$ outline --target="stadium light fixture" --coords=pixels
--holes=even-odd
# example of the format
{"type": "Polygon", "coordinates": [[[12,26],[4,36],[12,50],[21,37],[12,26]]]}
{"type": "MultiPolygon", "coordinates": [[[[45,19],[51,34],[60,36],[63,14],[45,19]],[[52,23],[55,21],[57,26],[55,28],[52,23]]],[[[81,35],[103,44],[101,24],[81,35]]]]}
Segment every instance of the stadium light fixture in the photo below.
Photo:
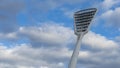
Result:
{"type": "Polygon", "coordinates": [[[96,8],[88,8],[90,9],[86,9],[78,11],[74,13],[74,31],[77,36],[77,40],[76,45],[71,58],[68,68],[76,68],[77,61],[79,53],[80,45],[82,39],[84,35],[88,32],[89,28],[89,26],[97,10],[96,8]]]}

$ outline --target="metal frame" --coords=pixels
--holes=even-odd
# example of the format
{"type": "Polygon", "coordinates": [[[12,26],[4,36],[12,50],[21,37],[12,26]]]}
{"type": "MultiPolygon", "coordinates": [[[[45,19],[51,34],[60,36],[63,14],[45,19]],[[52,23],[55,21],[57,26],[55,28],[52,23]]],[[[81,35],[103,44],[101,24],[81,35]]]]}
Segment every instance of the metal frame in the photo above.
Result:
{"type": "Polygon", "coordinates": [[[96,8],[90,8],[88,9],[82,10],[75,12],[74,17],[74,31],[77,36],[77,40],[76,45],[71,58],[68,68],[76,68],[77,61],[79,53],[80,45],[82,39],[84,35],[88,32],[90,23],[92,20],[97,10],[96,8]]]}
{"type": "Polygon", "coordinates": [[[82,33],[87,33],[89,28],[90,23],[92,20],[95,14],[95,12],[98,10],[95,8],[91,8],[87,9],[75,12],[74,17],[74,24],[75,30],[74,31],[76,35],[80,35],[82,33]],[[86,27],[86,28],[83,27],[87,26],[86,27]],[[80,28],[77,27],[82,27],[80,28]],[[78,24],[79,24],[79,25],[78,26],[78,24]]]}

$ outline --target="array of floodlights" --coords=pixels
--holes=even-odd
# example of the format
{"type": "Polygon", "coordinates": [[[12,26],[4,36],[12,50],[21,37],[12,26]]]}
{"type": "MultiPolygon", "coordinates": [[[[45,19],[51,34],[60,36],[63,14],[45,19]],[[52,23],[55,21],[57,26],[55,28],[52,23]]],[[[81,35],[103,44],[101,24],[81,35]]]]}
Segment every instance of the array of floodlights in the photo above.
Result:
{"type": "Polygon", "coordinates": [[[91,22],[97,10],[96,8],[88,8],[90,9],[86,9],[78,11],[74,13],[74,31],[77,36],[77,40],[76,45],[71,58],[68,68],[76,68],[77,61],[79,53],[80,45],[82,39],[84,35],[88,32],[90,25],[91,22]]]}

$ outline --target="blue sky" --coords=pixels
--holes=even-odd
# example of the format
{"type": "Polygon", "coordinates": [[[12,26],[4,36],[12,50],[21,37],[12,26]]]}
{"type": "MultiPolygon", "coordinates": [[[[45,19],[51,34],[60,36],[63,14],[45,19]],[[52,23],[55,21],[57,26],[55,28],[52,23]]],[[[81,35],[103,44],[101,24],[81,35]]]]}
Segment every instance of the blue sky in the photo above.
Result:
{"type": "Polygon", "coordinates": [[[1,0],[0,3],[0,67],[3,68],[67,68],[71,55],[75,45],[76,40],[76,36],[74,34],[74,30],[73,23],[74,25],[73,15],[76,11],[88,8],[97,8],[98,10],[96,14],[94,19],[92,21],[90,30],[83,38],[79,56],[78,61],[77,68],[81,67],[82,68],[120,68],[120,54],[119,56],[120,48],[120,4],[120,0],[1,0]]]}

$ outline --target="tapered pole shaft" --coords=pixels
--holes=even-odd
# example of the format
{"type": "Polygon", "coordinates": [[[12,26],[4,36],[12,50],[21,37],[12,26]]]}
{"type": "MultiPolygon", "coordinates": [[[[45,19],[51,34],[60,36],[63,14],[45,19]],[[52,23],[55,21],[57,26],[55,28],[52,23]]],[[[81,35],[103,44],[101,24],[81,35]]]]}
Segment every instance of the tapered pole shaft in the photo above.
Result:
{"type": "Polygon", "coordinates": [[[83,35],[79,35],[81,36],[78,36],[75,48],[72,55],[68,68],[76,68],[77,61],[79,53],[80,45],[82,38],[83,35]]]}

